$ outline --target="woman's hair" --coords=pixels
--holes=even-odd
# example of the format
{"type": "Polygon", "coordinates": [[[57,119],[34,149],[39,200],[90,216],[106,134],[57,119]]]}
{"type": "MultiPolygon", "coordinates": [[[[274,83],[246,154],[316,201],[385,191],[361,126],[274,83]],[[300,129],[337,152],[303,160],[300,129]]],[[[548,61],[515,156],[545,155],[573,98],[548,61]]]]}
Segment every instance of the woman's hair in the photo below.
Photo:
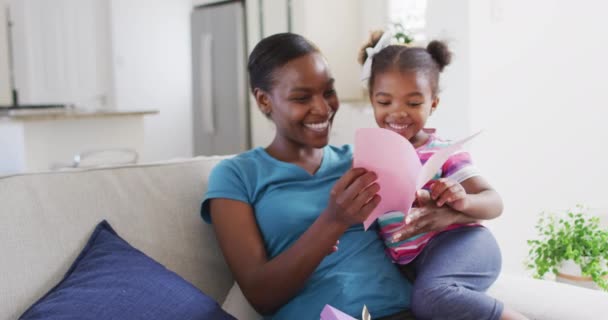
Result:
{"type": "Polygon", "coordinates": [[[272,35],[261,40],[254,48],[249,56],[248,63],[249,80],[252,93],[255,88],[258,88],[268,92],[272,89],[274,82],[274,71],[292,60],[314,52],[319,52],[318,47],[304,37],[297,34],[289,33],[280,33],[272,35]]]}
{"type": "MultiPolygon", "coordinates": [[[[412,71],[420,71],[427,74],[431,83],[431,88],[433,96],[437,95],[439,88],[439,74],[451,61],[452,54],[444,42],[433,40],[428,44],[426,48],[420,47],[411,47],[404,45],[389,45],[373,56],[371,71],[368,82],[368,87],[371,92],[376,75],[382,73],[392,70],[395,68],[401,72],[412,71]]],[[[375,31],[371,33],[369,40],[360,48],[358,59],[359,63],[363,64],[367,58],[366,48],[374,47],[383,34],[383,31],[375,31]]]]}

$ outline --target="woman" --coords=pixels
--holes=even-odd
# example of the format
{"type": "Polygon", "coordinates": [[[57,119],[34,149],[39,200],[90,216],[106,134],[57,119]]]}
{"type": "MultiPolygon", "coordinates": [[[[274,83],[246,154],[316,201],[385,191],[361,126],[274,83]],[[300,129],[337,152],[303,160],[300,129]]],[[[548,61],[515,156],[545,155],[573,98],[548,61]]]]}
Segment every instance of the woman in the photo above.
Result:
{"type": "Polygon", "coordinates": [[[393,319],[408,319],[411,286],[384,253],[383,244],[373,231],[365,232],[361,224],[380,201],[375,173],[359,168],[351,168],[352,151],[350,145],[339,148],[328,145],[329,130],[339,106],[332,76],[326,61],[315,45],[299,35],[285,33],[267,37],[257,44],[249,58],[248,68],[251,88],[259,108],[276,126],[276,136],[268,147],[251,150],[218,164],[211,174],[202,209],[203,218],[213,223],[222,252],[243,293],[258,312],[271,319],[318,319],[324,305],[329,304],[353,316],[360,316],[363,305],[367,306],[375,320],[389,315],[393,319]]]}

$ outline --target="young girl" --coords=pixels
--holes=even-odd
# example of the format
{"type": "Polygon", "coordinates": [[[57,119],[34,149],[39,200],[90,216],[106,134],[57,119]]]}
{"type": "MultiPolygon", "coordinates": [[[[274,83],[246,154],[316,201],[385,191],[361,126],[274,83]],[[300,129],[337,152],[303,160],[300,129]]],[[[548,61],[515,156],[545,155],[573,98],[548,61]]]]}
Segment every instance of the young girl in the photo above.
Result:
{"type": "MultiPolygon", "coordinates": [[[[502,199],[480,175],[472,164],[469,154],[462,151],[452,155],[433,179],[417,195],[418,208],[413,208],[406,219],[404,213],[392,212],[381,216],[378,220],[381,234],[387,246],[387,251],[394,262],[414,272],[415,278],[412,296],[412,310],[417,319],[523,319],[521,315],[504,307],[502,303],[483,293],[496,279],[501,269],[501,257],[499,248],[492,234],[476,221],[496,218],[502,211],[502,199]]],[[[380,31],[373,33],[370,40],[360,52],[359,60],[363,65],[362,79],[367,81],[371,101],[376,121],[380,127],[396,132],[411,142],[416,149],[422,163],[426,162],[432,154],[450,143],[435,134],[435,130],[425,128],[426,121],[433,113],[439,104],[438,91],[439,73],[450,63],[451,54],[444,42],[432,41],[426,48],[401,45],[391,45],[392,35],[380,31]]]]}

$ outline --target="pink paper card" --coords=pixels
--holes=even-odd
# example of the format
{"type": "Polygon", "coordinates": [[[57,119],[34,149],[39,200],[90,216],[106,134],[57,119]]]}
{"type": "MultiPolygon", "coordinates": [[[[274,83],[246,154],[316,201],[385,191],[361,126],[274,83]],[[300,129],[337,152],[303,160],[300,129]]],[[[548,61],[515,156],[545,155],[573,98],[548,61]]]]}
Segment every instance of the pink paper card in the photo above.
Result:
{"type": "Polygon", "coordinates": [[[415,199],[416,183],[422,166],[414,148],[411,143],[395,132],[380,128],[364,128],[356,130],[353,162],[353,167],[361,167],[376,173],[378,178],[376,182],[380,187],[378,194],[381,198],[380,203],[364,223],[365,230],[382,214],[391,211],[408,212],[411,205],[415,199]]]}
{"type": "Polygon", "coordinates": [[[355,136],[355,145],[353,166],[365,168],[376,173],[378,177],[377,182],[381,188],[378,193],[381,198],[381,202],[365,221],[364,225],[365,231],[381,215],[390,211],[399,211],[408,213],[415,199],[416,191],[423,187],[438,171],[449,156],[459,149],[467,142],[477,136],[479,132],[438,151],[422,166],[419,158],[412,144],[400,135],[390,130],[379,128],[363,128],[357,130],[355,136]]]}

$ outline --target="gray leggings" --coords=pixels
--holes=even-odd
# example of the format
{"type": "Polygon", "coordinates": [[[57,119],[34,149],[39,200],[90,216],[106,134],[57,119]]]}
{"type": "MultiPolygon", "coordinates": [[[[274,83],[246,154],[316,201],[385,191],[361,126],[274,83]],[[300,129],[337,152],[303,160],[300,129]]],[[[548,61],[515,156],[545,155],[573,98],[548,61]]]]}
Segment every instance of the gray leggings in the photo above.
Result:
{"type": "Polygon", "coordinates": [[[438,235],[429,242],[423,251],[409,266],[413,267],[416,278],[414,282],[411,307],[416,319],[499,319],[503,311],[503,303],[489,296],[484,293],[496,279],[501,269],[501,255],[497,242],[489,230],[481,227],[465,227],[444,232],[438,235]]]}

